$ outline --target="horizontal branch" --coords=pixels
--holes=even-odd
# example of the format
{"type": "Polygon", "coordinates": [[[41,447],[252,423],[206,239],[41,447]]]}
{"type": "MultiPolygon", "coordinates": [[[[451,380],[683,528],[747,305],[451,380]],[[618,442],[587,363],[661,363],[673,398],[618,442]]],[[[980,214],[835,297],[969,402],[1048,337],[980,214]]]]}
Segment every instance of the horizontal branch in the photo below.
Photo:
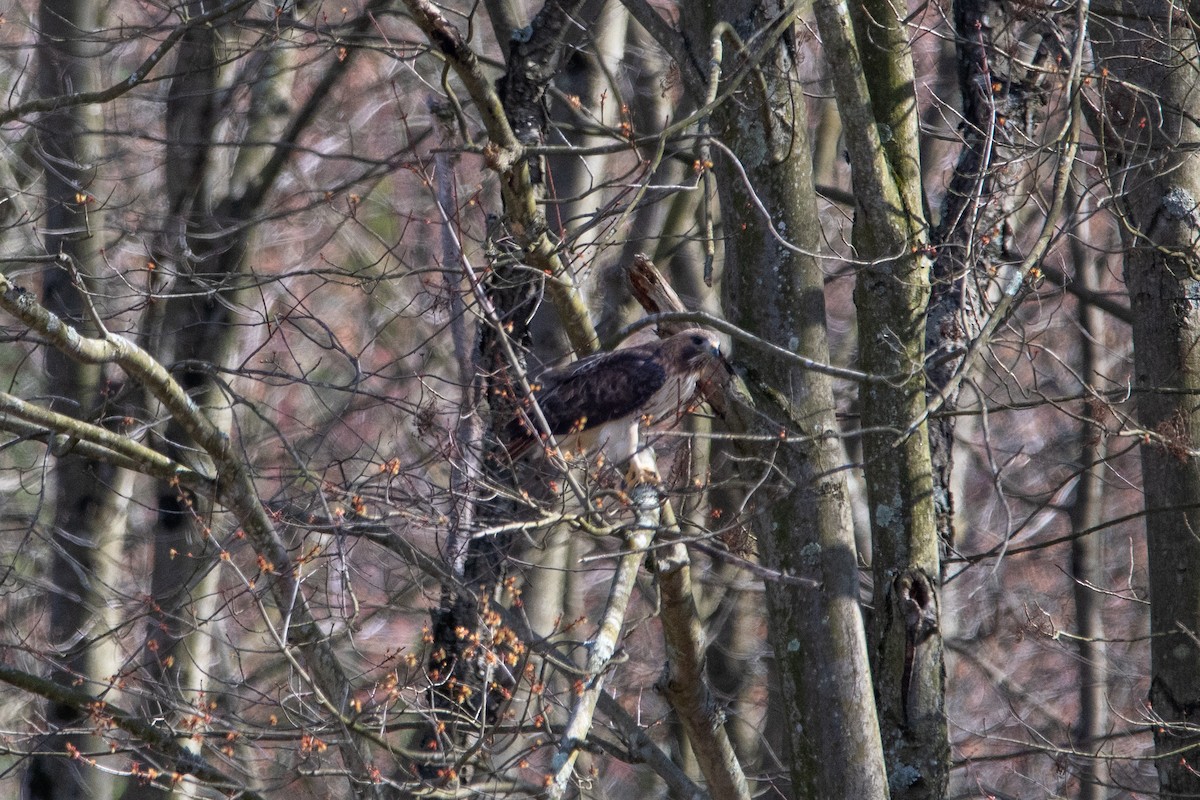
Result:
{"type": "Polygon", "coordinates": [[[1109,297],[1103,293],[1083,287],[1080,283],[1056,267],[1043,262],[1039,266],[1039,270],[1049,281],[1075,297],[1081,302],[1095,307],[1127,325],[1133,323],[1133,315],[1131,310],[1128,306],[1109,297]]]}
{"type": "Polygon", "coordinates": [[[857,370],[827,364],[805,357],[760,338],[725,320],[703,311],[664,311],[643,317],[622,328],[614,338],[623,339],[644,328],[662,323],[677,322],[687,322],[706,326],[725,334],[736,340],[770,353],[801,368],[847,380],[866,383],[886,383],[892,380],[886,376],[871,375],[857,370]]]}

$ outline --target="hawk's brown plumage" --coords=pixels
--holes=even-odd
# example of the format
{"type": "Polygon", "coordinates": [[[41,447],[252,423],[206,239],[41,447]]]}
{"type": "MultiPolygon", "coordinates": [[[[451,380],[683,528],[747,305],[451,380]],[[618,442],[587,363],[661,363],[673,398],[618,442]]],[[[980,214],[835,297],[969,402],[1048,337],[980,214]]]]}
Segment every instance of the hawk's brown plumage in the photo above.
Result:
{"type": "MultiPolygon", "coordinates": [[[[654,461],[644,458],[639,463],[634,457],[645,450],[638,433],[640,426],[659,423],[674,424],[688,411],[701,374],[720,360],[720,346],[713,334],[700,329],[689,329],[670,337],[642,345],[595,354],[568,365],[545,372],[530,386],[550,432],[563,450],[582,450],[590,454],[603,453],[605,460],[615,466],[634,459],[630,469],[652,467],[654,461]]],[[[544,433],[531,404],[509,427],[509,451],[515,455],[525,450],[544,433]]]]}

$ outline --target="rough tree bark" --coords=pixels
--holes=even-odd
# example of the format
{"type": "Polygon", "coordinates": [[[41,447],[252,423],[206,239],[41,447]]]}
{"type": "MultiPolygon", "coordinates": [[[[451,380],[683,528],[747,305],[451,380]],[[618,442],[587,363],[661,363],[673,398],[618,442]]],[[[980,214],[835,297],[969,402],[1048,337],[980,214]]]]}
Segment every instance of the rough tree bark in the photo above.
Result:
{"type": "Polygon", "coordinates": [[[1108,73],[1102,84],[1104,107],[1096,116],[1112,193],[1117,202],[1125,248],[1124,273],[1133,318],[1134,374],[1138,419],[1144,435],[1141,451],[1149,565],[1151,674],[1150,703],[1157,722],[1154,726],[1161,791],[1166,798],[1200,795],[1200,732],[1200,638],[1200,512],[1195,503],[1200,494],[1200,417],[1194,397],[1200,390],[1200,305],[1197,301],[1197,277],[1200,273],[1200,162],[1193,145],[1200,136],[1200,127],[1193,113],[1200,82],[1196,28],[1177,22],[1181,9],[1177,2],[1116,2],[1113,16],[1093,17],[1094,50],[1108,73]]]}
{"type": "MultiPolygon", "coordinates": [[[[831,380],[822,374],[803,371],[754,350],[736,352],[759,412],[747,423],[750,432],[777,439],[777,444],[745,443],[746,463],[780,471],[788,482],[770,496],[754,498],[753,526],[764,563],[786,575],[814,578],[824,584],[819,592],[790,582],[766,582],[771,642],[777,659],[789,739],[785,756],[795,796],[877,798],[888,796],[858,595],[856,556],[845,478],[840,470],[831,380]]],[[[703,100],[706,93],[736,88],[735,101],[719,105],[712,115],[712,133],[730,149],[714,148],[728,266],[722,279],[726,319],[753,334],[820,362],[828,359],[822,270],[815,256],[821,238],[808,142],[805,102],[796,78],[794,8],[770,1],[685,5],[680,18],[686,52],[675,37],[662,42],[676,58],[687,86],[703,100]],[[710,88],[692,64],[708,64],[714,54],[723,73],[721,84],[710,88]]],[[[662,25],[631,8],[636,18],[662,38],[662,25]]]]}
{"type": "Polygon", "coordinates": [[[951,492],[955,417],[961,385],[951,381],[961,368],[966,349],[979,329],[979,297],[990,277],[1021,260],[1015,249],[1012,217],[1026,199],[1019,189],[1036,167],[1038,160],[1028,157],[1043,118],[1038,110],[1045,92],[1041,86],[1049,48],[1042,41],[1048,25],[1029,25],[1010,5],[992,0],[955,0],[953,17],[959,90],[962,104],[961,147],[941,208],[940,219],[931,239],[936,247],[930,278],[931,290],[926,327],[927,378],[930,395],[941,396],[943,412],[930,421],[929,432],[937,529],[945,547],[954,546],[954,506],[951,492]]]}
{"type": "Polygon", "coordinates": [[[872,667],[891,796],[901,798],[942,798],[948,784],[950,757],[945,712],[943,645],[939,619],[940,555],[932,492],[932,464],[925,417],[925,325],[929,291],[929,234],[920,169],[920,143],[913,59],[908,41],[907,4],[870,0],[854,7],[853,20],[844,5],[818,0],[814,7],[841,114],[857,204],[852,239],[859,266],[854,296],[857,311],[860,367],[870,375],[889,378],[860,385],[863,458],[872,535],[873,568],[872,667]]]}
{"type": "MultiPolygon", "coordinates": [[[[450,64],[479,111],[489,139],[487,165],[499,174],[504,213],[489,230],[489,268],[486,281],[468,276],[477,300],[484,309],[478,359],[494,421],[502,425],[510,416],[516,382],[510,376],[524,371],[523,356],[530,342],[528,326],[542,289],[551,298],[568,338],[581,356],[595,349],[599,342],[571,273],[561,259],[549,232],[541,201],[545,194],[545,166],[542,159],[526,149],[544,142],[547,129],[544,95],[558,68],[571,21],[584,0],[545,3],[523,36],[502,36],[518,17],[508,3],[491,3],[504,47],[508,72],[496,86],[484,75],[477,55],[454,26],[426,0],[407,0],[406,4],[416,23],[450,64]],[[541,285],[530,277],[529,265],[543,272],[541,285]]],[[[432,613],[430,672],[436,683],[430,693],[435,718],[421,745],[436,758],[426,768],[427,775],[445,778],[444,757],[487,722],[494,721],[507,696],[510,684],[481,662],[482,654],[463,632],[477,632],[487,641],[486,626],[480,618],[502,583],[509,541],[500,537],[473,537],[461,529],[444,549],[454,580],[443,583],[441,600],[432,613]],[[445,722],[456,719],[471,721],[447,731],[445,722]]],[[[513,519],[518,512],[515,504],[499,496],[468,513],[483,522],[513,519]]],[[[513,483],[511,471],[494,445],[482,461],[492,480],[501,485],[513,483]]]]}

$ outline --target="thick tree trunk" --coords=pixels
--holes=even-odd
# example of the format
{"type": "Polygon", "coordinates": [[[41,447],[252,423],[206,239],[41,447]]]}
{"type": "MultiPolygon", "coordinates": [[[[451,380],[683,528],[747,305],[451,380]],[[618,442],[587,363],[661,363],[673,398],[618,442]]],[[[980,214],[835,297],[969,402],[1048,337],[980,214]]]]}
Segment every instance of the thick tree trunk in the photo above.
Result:
{"type": "Polygon", "coordinates": [[[1144,433],[1141,454],[1145,499],[1151,609],[1151,708],[1158,722],[1154,725],[1161,790],[1165,797],[1200,796],[1200,737],[1196,727],[1200,717],[1200,516],[1195,504],[1200,494],[1200,416],[1194,398],[1200,390],[1200,305],[1197,301],[1197,277],[1200,273],[1200,163],[1191,144],[1200,139],[1200,129],[1193,114],[1200,77],[1195,29],[1175,22],[1179,9],[1174,2],[1121,3],[1130,13],[1109,24],[1094,19],[1096,50],[1113,79],[1105,82],[1103,138],[1113,195],[1118,199],[1126,248],[1124,270],[1133,319],[1135,388],[1139,421],[1144,433]]]}
{"type": "MultiPolygon", "coordinates": [[[[831,380],[822,374],[803,371],[749,348],[735,352],[737,363],[746,366],[751,393],[760,413],[749,423],[751,432],[776,437],[787,431],[786,444],[744,444],[747,469],[778,470],[788,481],[777,493],[753,498],[753,524],[764,563],[784,575],[813,578],[822,584],[820,591],[793,582],[767,581],[766,592],[771,639],[779,670],[783,706],[790,735],[785,758],[796,797],[883,798],[887,791],[858,594],[856,555],[845,478],[840,470],[831,380]]],[[[726,243],[724,302],[727,319],[747,331],[821,362],[828,359],[822,268],[814,256],[821,241],[808,142],[805,102],[795,78],[794,29],[779,23],[784,7],[772,2],[685,5],[680,24],[693,49],[691,63],[708,64],[714,35],[724,36],[725,68],[761,69],[744,82],[733,103],[724,104],[713,117],[712,131],[733,152],[715,157],[726,243]],[[753,53],[738,50],[738,41],[715,26],[723,19],[745,40],[762,30],[753,53]],[[781,244],[771,226],[794,246],[781,244]],[[765,218],[756,211],[757,202],[766,208],[765,218]]]]}
{"type": "Polygon", "coordinates": [[[919,135],[913,63],[905,21],[907,5],[883,0],[866,0],[853,15],[854,35],[843,5],[818,1],[815,6],[844,126],[857,206],[853,232],[854,255],[862,261],[855,288],[861,369],[877,379],[860,385],[864,467],[872,535],[872,562],[874,581],[872,642],[875,689],[891,795],[900,798],[941,798],[948,784],[950,757],[946,724],[942,633],[940,629],[940,554],[933,499],[932,468],[925,414],[925,333],[929,286],[929,234],[921,182],[919,135]]]}

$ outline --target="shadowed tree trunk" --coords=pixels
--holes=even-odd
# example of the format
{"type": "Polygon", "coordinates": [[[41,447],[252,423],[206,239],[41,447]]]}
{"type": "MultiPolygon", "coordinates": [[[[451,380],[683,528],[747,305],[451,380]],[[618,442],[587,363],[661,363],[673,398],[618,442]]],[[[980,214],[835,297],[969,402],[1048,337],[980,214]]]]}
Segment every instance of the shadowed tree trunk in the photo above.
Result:
{"type": "Polygon", "coordinates": [[[930,393],[943,399],[942,412],[929,423],[933,476],[933,494],[939,534],[946,547],[954,546],[952,479],[955,417],[961,385],[952,381],[962,365],[966,349],[979,330],[979,299],[989,278],[1021,259],[1015,251],[1012,217],[1027,198],[1018,190],[1038,164],[1029,154],[1042,120],[1038,110],[1044,93],[1039,87],[1048,50],[1042,43],[1039,27],[1017,19],[1010,6],[993,0],[956,0],[954,7],[955,46],[962,111],[962,145],[942,204],[940,221],[932,239],[937,248],[931,271],[931,294],[926,326],[927,376],[930,393]]]}
{"type": "MultiPolygon", "coordinates": [[[[546,193],[544,160],[523,150],[544,142],[547,132],[545,93],[560,64],[566,40],[583,0],[546,3],[530,24],[527,35],[501,40],[507,50],[508,74],[495,86],[483,76],[478,59],[460,33],[433,6],[421,0],[408,0],[407,6],[420,27],[448,59],[481,111],[497,157],[490,165],[500,174],[504,215],[490,224],[487,279],[479,284],[476,300],[484,305],[478,359],[494,424],[504,425],[511,416],[514,388],[513,372],[524,370],[524,355],[531,342],[529,324],[543,289],[552,298],[563,330],[577,351],[584,354],[597,346],[595,333],[569,269],[562,263],[552,241],[540,202],[546,193]],[[530,264],[546,271],[542,281],[530,276],[530,264]]],[[[440,601],[431,614],[430,674],[435,682],[429,694],[434,722],[422,735],[421,746],[434,757],[424,770],[428,777],[448,777],[445,765],[455,750],[485,724],[496,720],[512,683],[484,661],[485,653],[469,640],[488,641],[488,630],[481,617],[490,602],[497,602],[512,535],[477,537],[468,530],[452,530],[442,553],[453,579],[443,582],[440,601]]],[[[511,519],[520,514],[516,504],[499,494],[465,514],[485,525],[511,519]]],[[[493,436],[482,462],[491,482],[511,486],[514,477],[493,436]]],[[[514,9],[503,1],[490,4],[501,34],[518,20],[514,9]]]]}
{"type": "MultiPolygon", "coordinates": [[[[213,138],[218,122],[218,26],[208,25],[189,29],[176,48],[174,76],[167,91],[165,121],[168,134],[166,196],[169,211],[162,236],[156,244],[147,307],[140,330],[147,347],[160,362],[172,369],[215,426],[224,431],[232,429],[232,409],[207,367],[227,368],[233,365],[240,334],[229,318],[235,292],[228,289],[241,269],[241,251],[236,237],[210,236],[220,228],[212,219],[215,204],[209,172],[214,167],[213,138]]],[[[157,523],[152,533],[154,552],[149,620],[143,657],[147,676],[176,701],[175,715],[187,716],[206,695],[213,702],[221,696],[212,690],[212,643],[217,632],[202,627],[219,604],[216,536],[225,532],[211,530],[213,503],[165,481],[158,486],[157,523]]],[[[162,430],[161,448],[168,457],[213,472],[213,463],[197,452],[179,421],[170,421],[162,430]]],[[[129,798],[155,797],[156,788],[131,785],[129,798]]],[[[181,747],[199,754],[200,743],[187,736],[178,739],[181,747]]],[[[190,2],[189,14],[203,13],[202,2],[190,2]]],[[[177,720],[169,708],[156,713],[177,720]]]]}
{"type": "Polygon", "coordinates": [[[1138,420],[1144,432],[1141,450],[1149,562],[1151,677],[1150,698],[1163,797],[1200,796],[1200,732],[1200,577],[1200,512],[1195,503],[1200,494],[1200,415],[1194,397],[1200,390],[1200,305],[1197,301],[1197,277],[1200,273],[1200,162],[1192,145],[1200,136],[1194,112],[1200,81],[1195,27],[1177,23],[1179,4],[1158,1],[1116,4],[1122,15],[1092,20],[1095,51],[1111,77],[1102,84],[1105,107],[1098,116],[1104,125],[1096,133],[1106,150],[1108,179],[1121,216],[1125,247],[1124,272],[1133,318],[1134,376],[1138,420]]]}
{"type": "MultiPolygon", "coordinates": [[[[51,577],[54,587],[49,603],[49,642],[61,659],[53,677],[66,686],[84,685],[89,692],[102,694],[110,688],[120,667],[114,633],[121,616],[113,596],[120,571],[126,512],[134,477],[129,472],[66,451],[55,461],[51,577]]],[[[102,218],[90,184],[102,156],[96,131],[103,127],[97,108],[80,106],[51,111],[40,118],[36,137],[45,166],[46,209],[43,221],[45,252],[60,259],[43,273],[43,301],[50,310],[89,330],[94,330],[86,308],[92,301],[88,280],[100,267],[102,218]]],[[[97,75],[87,62],[98,46],[88,40],[101,26],[102,6],[82,0],[44,0],[39,8],[38,90],[44,98],[95,88],[97,75]]],[[[53,800],[83,796],[108,797],[117,783],[111,775],[66,757],[68,747],[86,753],[105,752],[101,740],[87,735],[51,735],[39,748],[51,754],[32,758],[24,786],[31,800],[53,800]]],[[[121,413],[106,404],[104,376],[100,366],[81,364],[52,348],[46,351],[47,390],[55,399],[53,407],[62,413],[104,424],[121,413]]],[[[50,702],[45,713],[50,731],[85,725],[85,719],[76,707],[50,702]]]]}
{"type": "MultiPolygon", "coordinates": [[[[1103,614],[1104,594],[1097,588],[1105,585],[1105,565],[1102,532],[1097,531],[1085,536],[1076,536],[1071,543],[1071,559],[1079,656],[1079,686],[1080,712],[1077,727],[1078,747],[1098,755],[1083,764],[1080,770],[1080,800],[1102,800],[1110,794],[1108,762],[1102,754],[1109,727],[1107,647],[1103,614]]],[[[1101,525],[1105,507],[1103,494],[1106,450],[1099,401],[1089,398],[1080,430],[1080,475],[1074,501],[1070,509],[1072,528],[1076,533],[1094,529],[1101,525]]],[[[1080,302],[1078,315],[1082,331],[1079,373],[1086,382],[1098,381],[1110,371],[1104,357],[1105,321],[1103,312],[1090,303],[1080,302]]],[[[1103,262],[1092,257],[1081,244],[1091,226],[1081,219],[1072,248],[1075,265],[1075,278],[1085,290],[1097,290],[1103,262]]],[[[1078,215],[1084,216],[1082,205],[1078,215]]]]}

